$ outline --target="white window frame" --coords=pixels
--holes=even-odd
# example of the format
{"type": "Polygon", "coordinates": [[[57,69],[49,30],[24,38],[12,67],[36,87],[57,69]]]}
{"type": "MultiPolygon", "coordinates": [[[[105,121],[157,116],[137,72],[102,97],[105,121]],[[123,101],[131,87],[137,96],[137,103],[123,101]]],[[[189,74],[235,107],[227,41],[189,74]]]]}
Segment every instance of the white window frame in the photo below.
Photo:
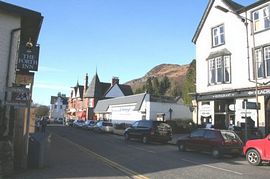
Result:
{"type": "Polygon", "coordinates": [[[222,45],[226,44],[225,43],[225,33],[224,24],[222,24],[213,28],[212,29],[212,46],[214,47],[222,45]]]}
{"type": "Polygon", "coordinates": [[[254,31],[254,32],[258,32],[266,29],[270,29],[270,5],[268,5],[264,7],[252,12],[253,23],[254,31]]]}
{"type": "Polygon", "coordinates": [[[209,85],[224,84],[231,83],[231,56],[227,55],[223,56],[221,56],[213,58],[208,60],[209,70],[208,81],[209,85]]]}
{"type": "Polygon", "coordinates": [[[270,45],[268,45],[257,49],[255,49],[255,59],[257,70],[257,75],[258,79],[269,78],[270,78],[270,45]]]}

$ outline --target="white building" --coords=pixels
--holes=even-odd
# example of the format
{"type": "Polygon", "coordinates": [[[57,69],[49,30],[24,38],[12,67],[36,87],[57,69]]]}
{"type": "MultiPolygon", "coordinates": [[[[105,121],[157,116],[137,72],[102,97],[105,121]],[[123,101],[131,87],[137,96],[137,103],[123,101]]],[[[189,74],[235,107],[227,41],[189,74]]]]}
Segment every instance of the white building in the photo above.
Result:
{"type": "Polygon", "coordinates": [[[96,107],[95,107],[94,111],[99,119],[105,119],[110,120],[115,123],[131,123],[135,121],[144,119],[147,120],[160,120],[181,119],[185,120],[188,119],[192,119],[192,114],[190,111],[188,106],[183,105],[183,103],[178,99],[173,98],[169,97],[158,97],[145,93],[141,93],[143,94],[139,94],[114,98],[113,99],[99,100],[96,107]]]}
{"type": "Polygon", "coordinates": [[[60,93],[59,92],[58,96],[51,96],[50,108],[49,117],[52,120],[58,120],[60,119],[64,120],[66,116],[66,111],[68,103],[68,98],[64,95],[60,93]]]}
{"type": "Polygon", "coordinates": [[[245,7],[230,0],[209,0],[208,4],[192,40],[196,47],[196,92],[193,103],[194,108],[193,115],[194,122],[201,124],[211,122],[215,127],[222,128],[226,128],[231,123],[241,126],[245,121],[245,114],[254,121],[255,127],[259,126],[262,132],[270,132],[270,94],[270,88],[268,84],[270,80],[270,6],[269,0],[260,0],[250,5],[245,7]],[[248,109],[246,112],[242,105],[245,99],[254,104],[260,105],[260,110],[248,109]],[[253,56],[253,49],[255,52],[253,56]]]}

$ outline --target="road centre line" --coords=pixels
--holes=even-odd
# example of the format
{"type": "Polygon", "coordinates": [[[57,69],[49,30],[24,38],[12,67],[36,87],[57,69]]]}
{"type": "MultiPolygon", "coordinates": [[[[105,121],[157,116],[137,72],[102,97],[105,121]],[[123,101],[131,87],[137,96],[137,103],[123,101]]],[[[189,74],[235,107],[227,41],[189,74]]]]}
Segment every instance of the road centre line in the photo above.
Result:
{"type": "Polygon", "coordinates": [[[158,153],[156,152],[151,150],[147,150],[142,148],[129,145],[128,146],[128,147],[137,149],[138,150],[139,150],[151,153],[158,153]]]}
{"type": "Polygon", "coordinates": [[[82,151],[88,154],[89,155],[94,156],[98,159],[102,161],[106,164],[113,168],[117,169],[124,173],[129,177],[135,179],[149,179],[149,178],[140,174],[139,173],[127,168],[122,165],[121,165],[98,154],[93,151],[90,150],[78,144],[73,142],[70,140],[66,138],[61,136],[54,133],[57,137],[61,138],[71,144],[77,147],[82,151]]]}
{"type": "Polygon", "coordinates": [[[243,175],[243,173],[237,172],[235,171],[222,168],[213,166],[212,165],[204,164],[199,162],[195,162],[195,161],[184,159],[180,159],[183,161],[198,165],[202,165],[206,167],[215,169],[227,172],[232,173],[239,175],[243,175]]]}

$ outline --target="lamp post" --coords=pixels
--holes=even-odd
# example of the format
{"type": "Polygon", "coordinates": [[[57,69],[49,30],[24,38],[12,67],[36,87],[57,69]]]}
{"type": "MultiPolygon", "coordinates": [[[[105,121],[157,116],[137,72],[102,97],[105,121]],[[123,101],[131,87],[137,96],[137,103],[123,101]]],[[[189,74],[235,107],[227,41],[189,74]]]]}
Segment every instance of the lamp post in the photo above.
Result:
{"type": "MultiPolygon", "coordinates": [[[[221,6],[217,5],[215,8],[225,13],[231,13],[235,15],[244,23],[246,30],[247,49],[247,59],[249,64],[250,55],[249,57],[249,46],[248,29],[248,21],[250,22],[252,39],[252,48],[253,66],[253,70],[255,81],[255,91],[256,105],[257,123],[257,127],[259,130],[259,115],[258,108],[259,110],[258,95],[258,73],[257,62],[255,58],[255,44],[254,27],[254,23],[252,19],[247,18],[247,14],[245,15],[246,17],[244,17],[240,15],[234,11],[229,10],[221,6]]],[[[250,76],[249,77],[250,79],[250,76]]]]}

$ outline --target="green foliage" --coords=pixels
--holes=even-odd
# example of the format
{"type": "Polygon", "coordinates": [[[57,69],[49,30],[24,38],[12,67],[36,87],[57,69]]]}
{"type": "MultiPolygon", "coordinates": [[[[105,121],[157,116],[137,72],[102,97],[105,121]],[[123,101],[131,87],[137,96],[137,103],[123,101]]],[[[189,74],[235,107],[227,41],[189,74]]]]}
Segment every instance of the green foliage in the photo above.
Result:
{"type": "Polygon", "coordinates": [[[37,107],[36,110],[36,116],[39,117],[44,116],[48,116],[49,110],[49,108],[48,107],[44,105],[41,105],[37,107]]]}
{"type": "Polygon", "coordinates": [[[190,93],[195,93],[196,91],[196,85],[195,87],[196,81],[196,60],[194,59],[191,63],[189,69],[188,69],[186,77],[184,81],[182,93],[182,96],[184,103],[188,105],[192,104],[192,97],[190,93]]]}

